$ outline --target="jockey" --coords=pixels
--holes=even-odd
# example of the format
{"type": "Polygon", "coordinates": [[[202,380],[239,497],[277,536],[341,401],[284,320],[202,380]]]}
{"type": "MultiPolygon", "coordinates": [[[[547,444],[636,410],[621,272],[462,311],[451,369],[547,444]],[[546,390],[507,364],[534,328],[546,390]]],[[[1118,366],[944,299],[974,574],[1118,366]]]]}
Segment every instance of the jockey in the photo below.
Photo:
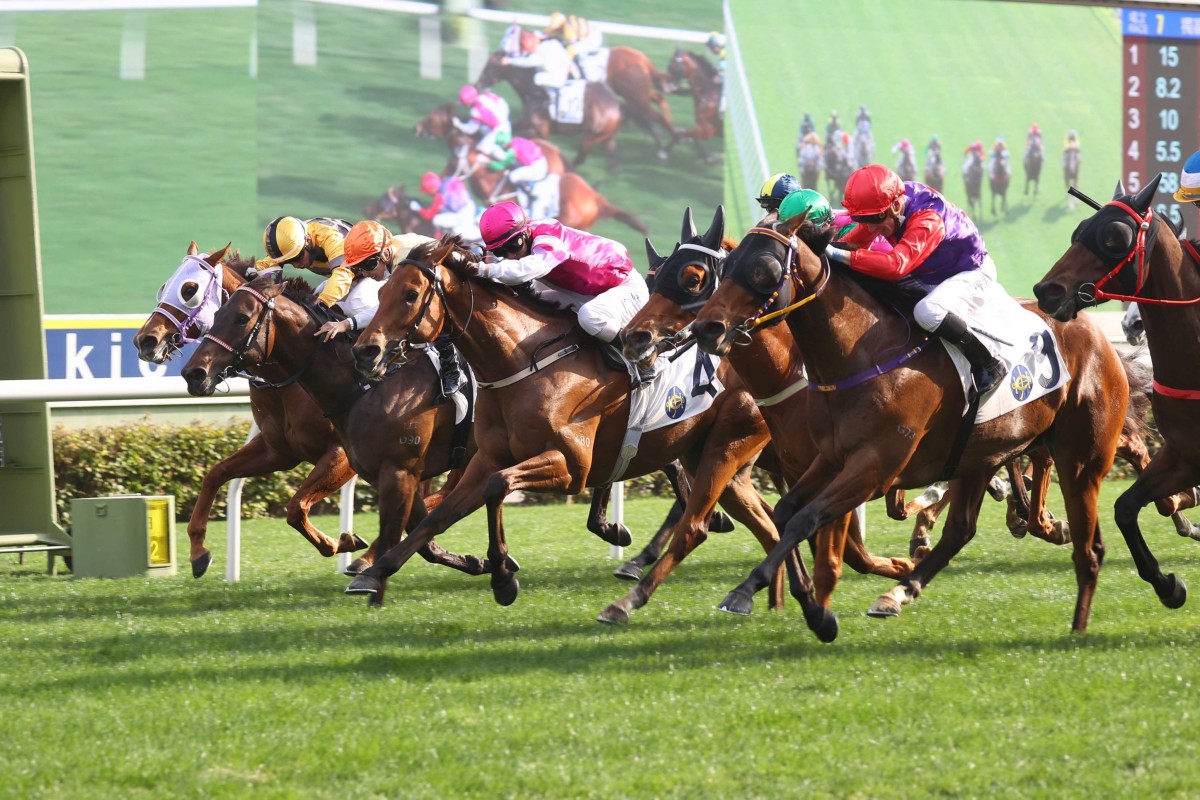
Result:
{"type": "Polygon", "coordinates": [[[410,207],[424,219],[431,222],[435,230],[463,235],[466,238],[476,238],[467,234],[473,233],[476,208],[467,187],[460,177],[454,176],[443,178],[431,170],[422,176],[420,187],[422,192],[432,195],[429,207],[422,207],[419,201],[413,200],[410,207]]]}
{"type": "Polygon", "coordinates": [[[1043,145],[1042,135],[1039,126],[1034,122],[1027,133],[1026,142],[1026,149],[1042,149],[1043,145]]]}
{"type": "Polygon", "coordinates": [[[964,152],[964,161],[962,170],[965,175],[968,172],[971,166],[973,158],[977,157],[981,162],[986,158],[983,145],[979,139],[970,144],[964,152]]]}
{"type": "Polygon", "coordinates": [[[1007,165],[1009,154],[1005,140],[1003,136],[997,136],[992,148],[988,155],[987,161],[988,175],[995,175],[997,168],[1007,165]]]}
{"type": "Polygon", "coordinates": [[[877,164],[860,168],[849,177],[844,194],[844,206],[858,226],[847,235],[845,244],[858,249],[847,250],[833,244],[826,250],[830,258],[869,276],[910,286],[925,294],[913,309],[914,320],[925,330],[956,345],[971,364],[977,395],[982,395],[999,385],[1007,371],[991,347],[969,327],[968,322],[994,295],[1005,296],[996,279],[996,268],[977,229],[966,213],[927,186],[916,182],[903,182],[891,169],[877,164]],[[882,236],[894,247],[890,253],[872,252],[866,248],[876,236],[882,236]]]}
{"type": "Polygon", "coordinates": [[[798,163],[802,166],[806,164],[814,165],[818,165],[823,156],[823,151],[820,138],[815,132],[810,131],[801,138],[797,145],[797,155],[798,163]]]}
{"type": "Polygon", "coordinates": [[[1079,150],[1079,141],[1075,130],[1068,130],[1068,133],[1064,144],[1064,149],[1070,149],[1079,150]]]}
{"type": "Polygon", "coordinates": [[[800,123],[799,136],[802,139],[809,134],[815,132],[815,123],[810,112],[804,112],[800,123]]]}
{"type": "Polygon", "coordinates": [[[798,179],[790,174],[782,173],[777,173],[768,177],[763,183],[756,201],[768,214],[778,211],[781,203],[789,194],[802,188],[798,179]]]}
{"type": "Polygon", "coordinates": [[[465,122],[454,117],[451,122],[458,130],[477,138],[476,148],[485,151],[490,148],[499,132],[504,131],[511,133],[510,110],[507,101],[499,95],[489,91],[480,92],[474,85],[468,84],[459,89],[458,104],[469,108],[469,119],[465,122]]]}
{"type": "MultiPolygon", "coordinates": [[[[779,207],[779,220],[784,221],[802,213],[807,213],[806,224],[811,224],[820,232],[832,226],[836,232],[834,236],[835,241],[841,240],[857,226],[845,211],[833,212],[828,200],[820,193],[811,189],[803,189],[789,193],[779,207]]],[[[893,247],[881,236],[870,243],[869,249],[889,253],[893,247]]]]}
{"type": "Polygon", "coordinates": [[[519,55],[502,57],[501,64],[522,67],[533,67],[538,69],[534,76],[534,84],[544,88],[552,99],[556,98],[557,92],[568,80],[571,66],[571,60],[565,47],[556,39],[541,40],[535,33],[527,31],[521,34],[521,51],[519,55]]]}
{"type": "Polygon", "coordinates": [[[911,160],[915,163],[915,156],[912,143],[909,139],[904,138],[891,148],[891,152],[900,154],[899,156],[898,163],[902,163],[907,158],[911,160]]]}
{"type": "Polygon", "coordinates": [[[499,50],[506,56],[518,56],[521,52],[521,46],[522,30],[519,23],[514,22],[506,29],[502,35],[499,46],[499,50]]]}
{"type": "Polygon", "coordinates": [[[1200,150],[1188,157],[1181,171],[1179,179],[1179,188],[1173,195],[1175,200],[1184,203],[1188,203],[1200,208],[1200,150]]]}
{"type": "Polygon", "coordinates": [[[577,313],[579,325],[588,333],[604,342],[612,342],[648,299],[647,284],[634,266],[625,247],[616,241],[568,227],[555,220],[530,220],[516,203],[506,201],[489,206],[479,222],[485,248],[499,260],[477,264],[477,275],[512,286],[536,280],[541,298],[577,313]]]}
{"type": "Polygon", "coordinates": [[[346,296],[354,277],[344,264],[344,238],[351,226],[347,221],[330,218],[317,218],[306,220],[284,215],[273,220],[265,227],[263,240],[266,256],[256,262],[255,267],[259,272],[289,266],[308,270],[328,278],[322,291],[317,298],[318,303],[328,308],[346,296]]]}
{"type": "Polygon", "coordinates": [[[865,134],[870,132],[872,124],[871,116],[865,104],[860,104],[858,114],[856,118],[856,132],[865,134]]]}
{"type": "Polygon", "coordinates": [[[574,15],[566,15],[556,10],[550,16],[548,25],[541,35],[543,39],[556,39],[562,43],[571,62],[573,77],[586,77],[579,60],[602,47],[602,32],[584,18],[574,15]]]}
{"type": "Polygon", "coordinates": [[[937,134],[933,134],[929,142],[926,146],[924,151],[927,157],[936,154],[939,158],[941,155],[941,144],[939,136],[937,134]]]}
{"type": "Polygon", "coordinates": [[[706,41],[706,45],[708,49],[713,55],[717,62],[717,81],[723,84],[726,66],[726,37],[721,32],[711,32],[706,41]]]}
{"type": "Polygon", "coordinates": [[[522,137],[512,137],[505,132],[496,137],[494,148],[487,153],[493,160],[489,162],[488,169],[495,171],[508,170],[508,181],[526,196],[527,202],[521,204],[528,207],[530,216],[539,219],[556,215],[558,211],[558,181],[546,181],[549,174],[549,164],[540,146],[532,140],[522,137]]]}
{"type": "Polygon", "coordinates": [[[826,141],[832,141],[836,132],[841,130],[841,124],[837,110],[832,110],[826,125],[826,141]]]}
{"type": "MultiPolygon", "coordinates": [[[[362,330],[371,322],[379,306],[378,292],[390,274],[409,254],[414,247],[437,240],[414,233],[394,235],[380,223],[373,221],[360,221],[351,228],[345,239],[346,265],[354,274],[354,282],[346,298],[337,304],[346,317],[342,320],[325,322],[314,335],[326,341],[339,334],[362,330]]],[[[443,398],[449,398],[461,389],[464,379],[456,351],[446,336],[441,336],[432,344],[439,356],[443,398]]]]}

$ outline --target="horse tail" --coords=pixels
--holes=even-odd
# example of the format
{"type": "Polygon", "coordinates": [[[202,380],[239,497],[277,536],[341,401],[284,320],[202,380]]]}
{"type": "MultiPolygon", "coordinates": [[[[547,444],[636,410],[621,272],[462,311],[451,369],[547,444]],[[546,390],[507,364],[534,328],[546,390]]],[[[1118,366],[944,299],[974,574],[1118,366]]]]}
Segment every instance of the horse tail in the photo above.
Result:
{"type": "Polygon", "coordinates": [[[613,218],[625,224],[644,235],[649,234],[649,228],[631,212],[610,202],[602,196],[597,196],[597,203],[599,211],[598,218],[613,218]]]}
{"type": "Polygon", "coordinates": [[[1139,357],[1139,351],[1126,351],[1119,354],[1129,387],[1129,398],[1123,430],[1125,434],[1131,438],[1135,436],[1143,437],[1147,431],[1153,383],[1153,373],[1148,363],[1139,357]]]}

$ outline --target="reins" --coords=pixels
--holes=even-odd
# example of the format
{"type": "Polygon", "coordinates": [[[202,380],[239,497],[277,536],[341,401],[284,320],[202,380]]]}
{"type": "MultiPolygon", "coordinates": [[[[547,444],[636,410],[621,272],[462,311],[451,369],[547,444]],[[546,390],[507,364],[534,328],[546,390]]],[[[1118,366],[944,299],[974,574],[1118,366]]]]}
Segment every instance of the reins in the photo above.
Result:
{"type": "MultiPolygon", "coordinates": [[[[1200,296],[1188,299],[1151,298],[1140,295],[1148,279],[1149,264],[1146,255],[1146,238],[1153,220],[1153,208],[1147,209],[1144,216],[1122,201],[1114,200],[1105,205],[1119,209],[1133,217],[1137,224],[1137,233],[1133,248],[1111,271],[1091,286],[1093,291],[1089,293],[1085,291],[1087,284],[1081,285],[1078,295],[1082,301],[1089,304],[1106,300],[1116,300],[1129,301],[1154,305],[1189,305],[1200,302],[1200,296]],[[1136,283],[1132,294],[1124,294],[1105,292],[1102,288],[1116,277],[1136,256],[1136,283]]],[[[1191,243],[1181,237],[1178,241],[1196,263],[1200,265],[1200,255],[1191,243]]]]}
{"type": "MultiPolygon", "coordinates": [[[[262,303],[262,309],[254,325],[243,344],[237,348],[210,333],[205,333],[201,340],[209,340],[233,354],[234,359],[225,373],[239,372],[246,355],[257,339],[260,331],[265,325],[267,330],[267,340],[261,365],[269,364],[275,341],[274,330],[269,322],[276,304],[273,298],[269,298],[248,284],[242,284],[234,293],[245,291],[262,303]]],[[[284,388],[298,381],[314,362],[320,345],[313,348],[297,372],[280,382],[269,382],[256,377],[252,378],[257,388],[284,388]]]]}
{"type": "Polygon", "coordinates": [[[756,328],[785,315],[798,308],[816,299],[826,286],[830,277],[831,269],[827,258],[821,256],[821,276],[816,286],[810,291],[804,285],[793,265],[798,262],[799,244],[795,237],[786,237],[771,228],[761,227],[753,227],[747,234],[765,235],[783,244],[789,251],[780,280],[775,289],[759,307],[753,315],[735,329],[740,333],[748,334],[756,328]],[[765,313],[778,298],[780,292],[789,280],[795,285],[808,292],[805,297],[787,306],[769,313],[765,313]]]}

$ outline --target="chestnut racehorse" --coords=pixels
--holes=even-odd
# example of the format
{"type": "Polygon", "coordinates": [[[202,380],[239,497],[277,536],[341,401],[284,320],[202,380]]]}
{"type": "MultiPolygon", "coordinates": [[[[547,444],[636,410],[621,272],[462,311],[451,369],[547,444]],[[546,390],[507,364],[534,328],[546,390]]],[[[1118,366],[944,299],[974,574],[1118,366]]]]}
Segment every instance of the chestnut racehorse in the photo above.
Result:
{"type": "Polygon", "coordinates": [[[1161,174],[1134,195],[1127,194],[1120,182],[1110,202],[1077,227],[1069,247],[1034,290],[1041,308],[1063,322],[1074,319],[1081,309],[1112,299],[1137,301],[1141,313],[1153,367],[1152,409],[1165,444],[1133,484],[1115,502],[1115,518],[1134,559],[1140,577],[1151,584],[1163,604],[1176,609],[1186,601],[1186,586],[1173,574],[1164,575],[1144,540],[1137,520],[1143,506],[1182,491],[1191,493],[1200,480],[1200,360],[1195,345],[1200,339],[1200,254],[1193,243],[1178,239],[1178,232],[1152,209],[1161,174]]]}
{"type": "MultiPolygon", "coordinates": [[[[724,237],[724,209],[719,206],[708,230],[702,236],[695,229],[690,208],[685,213],[680,243],[668,256],[660,256],[647,239],[647,249],[654,281],[648,302],[626,326],[621,337],[625,354],[631,361],[653,360],[658,352],[671,349],[695,318],[695,311],[709,298],[720,280],[726,256],[736,243],[724,237]]],[[[729,360],[750,391],[766,421],[788,485],[794,484],[818,455],[811,438],[795,434],[808,430],[808,393],[804,390],[803,363],[789,331],[784,326],[774,325],[729,352],[729,360]]],[[[914,565],[910,559],[874,557],[864,546],[857,514],[851,513],[820,530],[814,538],[813,580],[816,600],[827,608],[841,572],[842,555],[855,571],[899,579],[908,575],[914,565]]]]}
{"type": "MultiPolygon", "coordinates": [[[[211,564],[212,554],[205,545],[207,522],[218,491],[229,480],[289,471],[305,461],[314,465],[287,504],[287,523],[301,533],[324,556],[363,549],[367,542],[346,532],[334,541],[311,524],[308,513],[316,503],[334,493],[354,475],[335,430],[303,388],[294,384],[277,388],[251,382],[250,409],[259,432],[233,454],[218,463],[205,475],[187,528],[193,577],[200,578],[211,564]]],[[[212,318],[223,299],[244,283],[244,273],[255,262],[228,253],[228,248],[202,256],[193,240],[183,265],[160,292],[160,301],[133,339],[141,360],[162,364],[176,354],[181,344],[199,339],[207,330],[200,320],[212,318]],[[184,274],[186,267],[197,267],[184,274]]],[[[277,365],[261,371],[267,381],[280,381],[286,376],[277,365]]]]}
{"type": "Polygon", "coordinates": [[[696,124],[691,128],[677,130],[679,136],[694,142],[698,154],[707,162],[718,158],[719,154],[706,153],[700,142],[722,135],[723,129],[720,106],[722,91],[722,83],[715,67],[702,55],[686,51],[677,47],[669,62],[668,73],[673,83],[680,87],[677,91],[690,93],[693,99],[696,124]]]}
{"type": "MultiPolygon", "coordinates": [[[[515,197],[512,187],[503,182],[506,173],[487,169],[488,157],[473,150],[474,139],[452,127],[453,106],[445,104],[436,108],[415,125],[417,136],[445,139],[451,151],[451,159],[446,174],[459,174],[467,178],[470,187],[477,197],[488,204],[515,197]]],[[[560,152],[556,146],[543,139],[537,139],[538,144],[547,158],[550,173],[561,175],[559,189],[560,211],[557,217],[564,225],[587,231],[600,219],[613,218],[644,234],[649,230],[633,213],[611,203],[579,174],[564,171],[560,152]]]]}
{"type": "Polygon", "coordinates": [[[582,134],[582,139],[579,151],[573,163],[577,168],[594,148],[603,147],[607,155],[610,169],[618,168],[615,137],[623,119],[620,99],[606,83],[589,82],[585,88],[583,122],[578,124],[555,123],[547,110],[546,90],[534,83],[536,68],[502,64],[503,50],[492,54],[476,82],[479,88],[486,89],[506,79],[521,98],[523,106],[522,116],[512,124],[515,133],[545,139],[554,131],[565,135],[582,134]]]}
{"type": "MultiPolygon", "coordinates": [[[[351,582],[348,593],[369,593],[410,558],[413,548],[486,503],[489,528],[489,557],[498,567],[491,580],[495,601],[505,605],[515,601],[520,585],[503,567],[506,544],[500,502],[512,490],[577,494],[587,486],[604,484],[621,462],[630,404],[629,377],[606,364],[598,342],[579,328],[573,314],[560,312],[502,285],[469,277],[478,257],[446,237],[436,246],[415,249],[411,260],[395,272],[380,292],[380,309],[354,349],[361,372],[375,374],[388,351],[400,340],[429,340],[445,329],[453,330],[456,344],[481,380],[476,429],[480,447],[458,485],[412,535],[351,582]]],[[[677,524],[668,550],[626,597],[602,611],[600,621],[625,622],[633,609],[641,606],[672,569],[705,538],[704,525],[719,498],[730,515],[747,525],[769,552],[777,540],[767,505],[748,484],[746,466],[767,443],[768,431],[752,400],[724,362],[717,374],[726,387],[705,412],[644,434],[622,474],[641,475],[678,456],[696,479],[683,519],[677,524]]],[[[787,560],[793,593],[801,598],[806,620],[824,642],[836,637],[836,618],[812,600],[812,587],[797,557],[787,560]]],[[[778,572],[766,581],[773,584],[772,605],[782,601],[778,572]]]]}
{"type": "Polygon", "coordinates": [[[991,421],[974,425],[956,464],[949,455],[960,429],[964,403],[961,382],[946,350],[922,332],[914,336],[912,322],[873,295],[846,269],[834,266],[795,235],[803,221],[803,215],[782,222],[771,221],[752,229],[726,261],[726,277],[693,324],[701,348],[722,356],[736,340],[753,333],[764,316],[780,310],[802,351],[810,380],[822,389],[810,395],[810,430],[820,455],[774,511],[781,533],[781,544],[722,604],[726,610],[747,615],[752,610],[753,596],[798,543],[860,504],[893,489],[928,485],[949,471],[951,505],[942,537],[906,580],[874,602],[870,615],[898,615],[903,604],[912,601],[974,534],[983,494],[997,468],[1026,452],[1048,448],[1054,454],[1071,528],[1078,593],[1072,628],[1085,631],[1103,554],[1096,505],[1101,482],[1112,462],[1125,414],[1129,388],[1119,358],[1096,323],[1086,320],[1070,326],[1048,321],[1064,362],[1048,352],[1043,369],[1065,368],[1072,379],[1066,384],[991,421]]]}
{"type": "Polygon", "coordinates": [[[626,46],[610,47],[606,70],[606,82],[624,102],[625,113],[637,124],[648,132],[658,149],[659,158],[665,159],[678,137],[667,101],[663,93],[667,78],[654,65],[650,58],[640,51],[626,46]],[[670,138],[664,146],[662,134],[670,138]]]}

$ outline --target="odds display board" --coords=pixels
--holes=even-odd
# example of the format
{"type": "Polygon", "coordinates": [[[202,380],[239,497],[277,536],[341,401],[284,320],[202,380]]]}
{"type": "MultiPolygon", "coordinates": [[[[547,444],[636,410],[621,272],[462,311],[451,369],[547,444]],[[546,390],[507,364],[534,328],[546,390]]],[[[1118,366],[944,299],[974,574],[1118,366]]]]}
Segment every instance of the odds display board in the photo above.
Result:
{"type": "Polygon", "coordinates": [[[1123,179],[1127,190],[1133,193],[1160,172],[1164,175],[1155,199],[1154,210],[1178,224],[1182,221],[1191,237],[1200,236],[1200,211],[1189,204],[1181,204],[1172,197],[1179,184],[1179,173],[1186,159],[1200,147],[1200,124],[1197,117],[1197,94],[1200,90],[1200,59],[1197,46],[1200,41],[1200,12],[1122,9],[1121,14],[1123,41],[1123,179]]]}

